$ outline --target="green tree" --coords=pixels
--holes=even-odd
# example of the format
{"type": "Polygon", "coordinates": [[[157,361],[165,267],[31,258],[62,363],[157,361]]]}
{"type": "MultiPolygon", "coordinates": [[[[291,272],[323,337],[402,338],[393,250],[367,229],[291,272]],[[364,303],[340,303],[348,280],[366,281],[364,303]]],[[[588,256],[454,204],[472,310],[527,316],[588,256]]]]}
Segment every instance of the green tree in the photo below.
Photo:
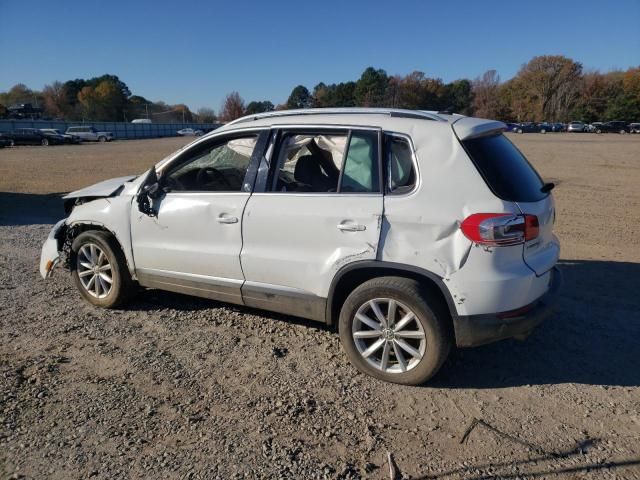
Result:
{"type": "Polygon", "coordinates": [[[360,78],[355,84],[354,95],[355,105],[365,107],[372,107],[383,106],[385,99],[385,95],[389,78],[384,70],[380,69],[377,70],[372,67],[368,67],[362,74],[360,78]]]}
{"type": "Polygon", "coordinates": [[[465,115],[471,115],[473,112],[473,98],[472,83],[467,79],[459,79],[445,85],[444,90],[444,100],[445,108],[451,108],[453,112],[465,115]]]}
{"type": "Polygon", "coordinates": [[[248,103],[245,110],[245,114],[248,115],[256,114],[266,112],[273,111],[275,107],[272,102],[264,100],[266,101],[252,101],[248,103]]]}
{"type": "Polygon", "coordinates": [[[201,123],[213,123],[217,121],[217,117],[214,110],[206,107],[201,107],[197,112],[198,121],[201,123]]]}
{"type": "Polygon", "coordinates": [[[286,103],[288,109],[304,109],[312,107],[312,99],[311,95],[309,91],[306,87],[302,85],[297,85],[292,91],[286,103]]]}

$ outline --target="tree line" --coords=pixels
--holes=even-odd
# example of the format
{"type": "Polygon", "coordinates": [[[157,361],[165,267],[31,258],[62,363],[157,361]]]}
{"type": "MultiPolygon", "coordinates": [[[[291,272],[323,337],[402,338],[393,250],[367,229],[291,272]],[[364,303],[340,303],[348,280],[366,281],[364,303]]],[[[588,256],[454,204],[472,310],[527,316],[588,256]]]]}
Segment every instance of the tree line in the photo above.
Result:
{"type": "Polygon", "coordinates": [[[256,100],[246,103],[237,91],[226,96],[217,115],[212,108],[203,108],[193,113],[184,104],[168,105],[162,102],[151,102],[143,97],[131,94],[127,86],[116,75],[106,75],[85,80],[79,79],[47,85],[42,92],[32,91],[20,84],[0,95],[0,116],[4,104],[34,102],[44,106],[45,112],[51,118],[105,120],[129,120],[133,118],[147,117],[162,121],[231,121],[241,116],[276,110],[300,108],[351,107],[386,107],[446,111],[506,121],[562,121],[581,120],[586,122],[616,120],[640,121],[640,66],[612,72],[585,71],[580,63],[561,55],[535,56],[521,67],[514,77],[503,82],[495,70],[490,70],[475,79],[461,79],[446,83],[417,70],[405,76],[387,74],[384,70],[368,67],[357,80],[330,84],[320,82],[310,90],[304,85],[294,86],[285,104],[275,105],[270,100],[256,100]]]}
{"type": "Polygon", "coordinates": [[[130,121],[136,118],[149,118],[157,122],[190,122],[209,123],[217,121],[214,110],[209,108],[202,108],[193,113],[185,104],[168,104],[162,101],[153,102],[139,95],[133,95],[128,86],[115,75],[107,74],[87,79],[77,79],[64,82],[56,81],[45,86],[42,91],[32,90],[23,84],[17,84],[5,92],[0,92],[0,118],[6,117],[10,106],[28,103],[43,109],[45,118],[73,121],[130,121]]]}

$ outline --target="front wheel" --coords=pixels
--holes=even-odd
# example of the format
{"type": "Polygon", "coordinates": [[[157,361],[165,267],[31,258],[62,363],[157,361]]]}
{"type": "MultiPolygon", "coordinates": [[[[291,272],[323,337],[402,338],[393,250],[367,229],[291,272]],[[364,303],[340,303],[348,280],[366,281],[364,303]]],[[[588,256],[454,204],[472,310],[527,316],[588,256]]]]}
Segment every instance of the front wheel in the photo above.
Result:
{"type": "Polygon", "coordinates": [[[99,142],[102,143],[106,142],[107,141],[106,137],[102,136],[101,135],[98,139],[99,142]]]}
{"type": "Polygon", "coordinates": [[[72,276],[76,286],[85,300],[94,305],[106,308],[114,308],[121,305],[131,298],[137,292],[137,287],[130,274],[123,255],[115,239],[112,235],[102,231],[88,231],[82,233],[74,240],[71,250],[71,260],[72,276]]]}
{"type": "Polygon", "coordinates": [[[446,314],[437,300],[430,298],[421,284],[414,280],[398,277],[382,277],[365,282],[354,290],[347,298],[341,310],[339,328],[341,343],[350,360],[360,371],[379,379],[395,383],[410,385],[422,384],[436,374],[448,355],[451,344],[451,337],[446,314]]]}
{"type": "Polygon", "coordinates": [[[541,129],[540,132],[542,134],[546,134],[546,130],[545,129],[541,129]]]}
{"type": "Polygon", "coordinates": [[[521,129],[517,129],[517,133],[519,134],[523,134],[523,130],[521,129]]]}

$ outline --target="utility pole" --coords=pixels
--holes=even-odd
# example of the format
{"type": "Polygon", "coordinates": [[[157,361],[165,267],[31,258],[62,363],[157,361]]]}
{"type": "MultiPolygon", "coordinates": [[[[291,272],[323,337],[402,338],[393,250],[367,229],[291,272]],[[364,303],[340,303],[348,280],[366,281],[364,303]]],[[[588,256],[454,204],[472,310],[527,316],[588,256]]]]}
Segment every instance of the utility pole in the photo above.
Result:
{"type": "Polygon", "coordinates": [[[146,118],[149,119],[148,104],[145,104],[146,114],[146,118]]]}

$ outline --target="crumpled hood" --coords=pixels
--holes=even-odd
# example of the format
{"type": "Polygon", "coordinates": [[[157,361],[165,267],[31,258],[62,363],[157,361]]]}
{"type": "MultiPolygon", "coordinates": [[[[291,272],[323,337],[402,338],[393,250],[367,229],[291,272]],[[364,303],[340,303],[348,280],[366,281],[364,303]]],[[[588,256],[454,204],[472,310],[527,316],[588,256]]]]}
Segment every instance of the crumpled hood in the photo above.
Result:
{"type": "Polygon", "coordinates": [[[123,184],[137,177],[135,176],[129,176],[119,177],[103,181],[82,189],[75,191],[63,196],[63,199],[67,199],[85,197],[108,197],[118,190],[123,184]]]}

